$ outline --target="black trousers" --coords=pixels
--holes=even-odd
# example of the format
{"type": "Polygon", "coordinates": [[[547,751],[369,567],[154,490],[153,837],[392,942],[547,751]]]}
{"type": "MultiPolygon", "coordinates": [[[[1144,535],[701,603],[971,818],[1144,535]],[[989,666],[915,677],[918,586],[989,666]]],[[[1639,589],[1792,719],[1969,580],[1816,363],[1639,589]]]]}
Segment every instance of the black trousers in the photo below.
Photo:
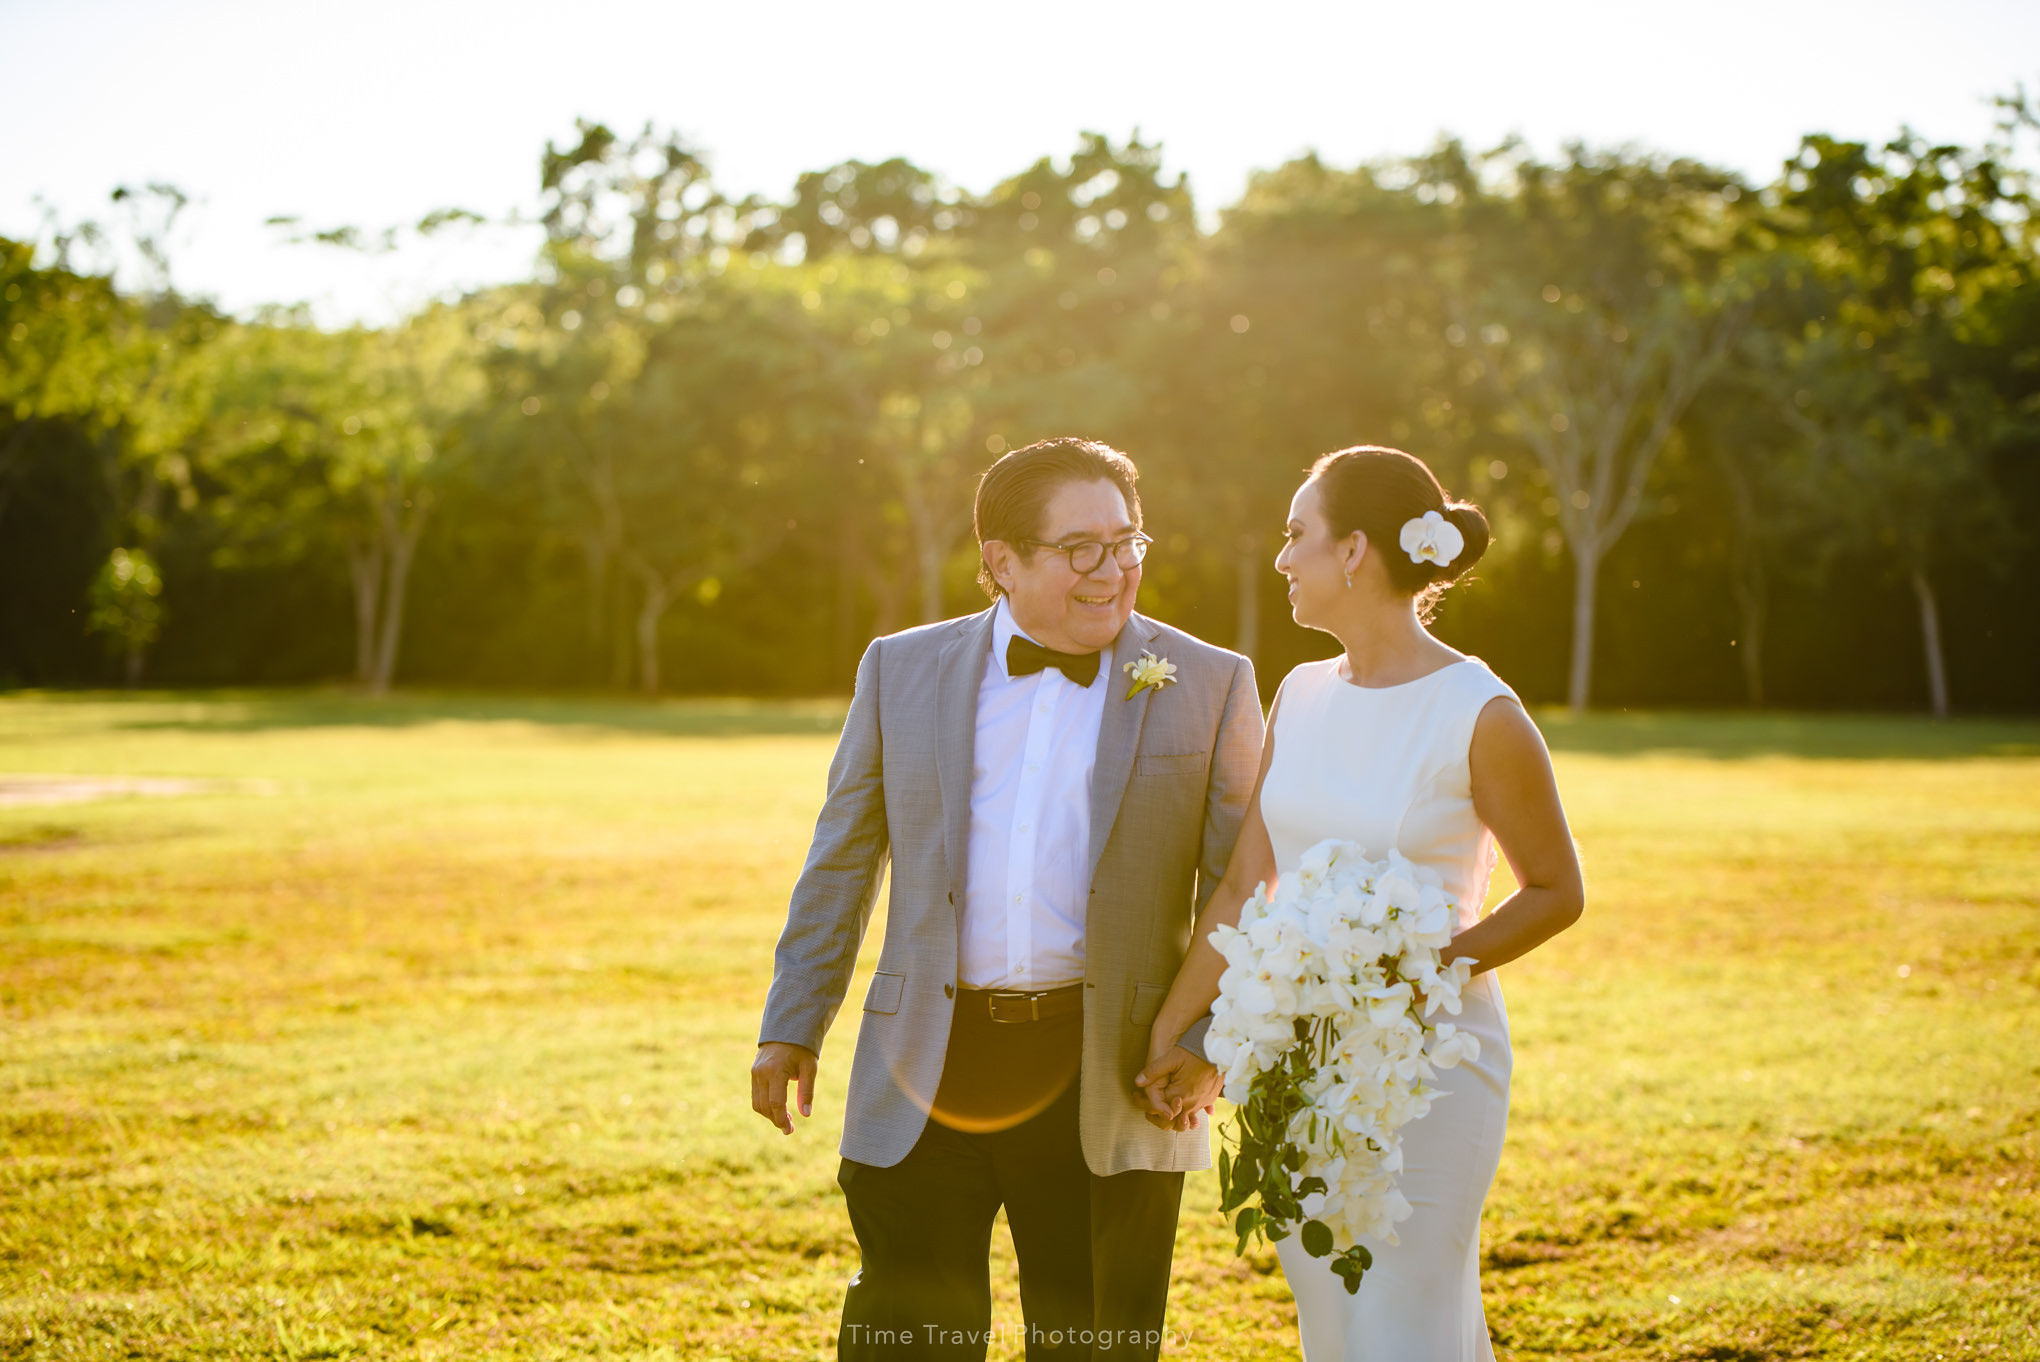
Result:
{"type": "Polygon", "coordinates": [[[991,1340],[990,1246],[996,1213],[1004,1206],[1017,1255],[1028,1362],[1102,1362],[1158,1356],[1184,1175],[1136,1170],[1102,1178],[1089,1172],[1081,1147],[1078,1121],[1081,1014],[1025,1023],[997,1023],[959,1006],[933,1115],[920,1139],[901,1163],[885,1168],[844,1160],[838,1173],[863,1261],[846,1294],[837,1350],[841,1362],[978,1362],[991,1340]]]}

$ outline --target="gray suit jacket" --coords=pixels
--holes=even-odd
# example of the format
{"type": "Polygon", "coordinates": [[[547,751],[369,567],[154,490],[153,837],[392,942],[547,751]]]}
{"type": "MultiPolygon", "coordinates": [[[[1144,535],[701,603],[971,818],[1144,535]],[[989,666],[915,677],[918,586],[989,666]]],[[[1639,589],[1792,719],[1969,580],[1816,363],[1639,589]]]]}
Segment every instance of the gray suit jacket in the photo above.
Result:
{"type": "MultiPolygon", "coordinates": [[[[856,691],[829,774],[828,793],[778,948],[759,1041],[794,1043],[817,1053],[843,1001],[889,856],[893,868],[884,941],[867,997],[849,1081],[842,1155],[857,1162],[889,1167],[906,1156],[920,1136],[942,1071],[958,982],[958,915],[964,895],[977,694],[990,649],[993,613],[988,611],[875,640],[859,664],[856,691]]],[[[1080,1132],[1087,1163],[1100,1176],[1132,1169],[1189,1170],[1209,1167],[1207,1134],[1160,1131],[1145,1122],[1133,1079],[1146,1057],[1149,1028],[1188,946],[1195,914],[1216,887],[1231,853],[1258,767],[1264,723],[1250,660],[1135,614],[1103,663],[1111,676],[1091,789],[1092,890],[1087,916],[1080,1132]],[[1146,650],[1176,664],[1175,683],[1126,700],[1123,666],[1146,650]]]]}

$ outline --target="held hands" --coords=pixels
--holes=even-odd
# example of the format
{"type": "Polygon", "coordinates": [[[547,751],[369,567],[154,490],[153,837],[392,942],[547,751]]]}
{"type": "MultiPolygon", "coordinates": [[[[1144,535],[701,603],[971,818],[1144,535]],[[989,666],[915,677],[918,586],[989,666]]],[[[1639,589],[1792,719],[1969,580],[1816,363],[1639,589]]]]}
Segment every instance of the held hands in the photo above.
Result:
{"type": "Polygon", "coordinates": [[[1144,1090],[1150,1109],[1144,1113],[1149,1123],[1162,1130],[1185,1131],[1200,1129],[1199,1111],[1210,1114],[1223,1086],[1222,1076],[1215,1066],[1172,1040],[1162,1041],[1156,1037],[1157,1047],[1134,1082],[1144,1090]]]}
{"type": "MultiPolygon", "coordinates": [[[[1199,1111],[1211,1113],[1224,1084],[1218,1069],[1200,1057],[1170,1040],[1159,1054],[1153,1054],[1135,1081],[1144,1090],[1149,1107],[1145,1118],[1158,1128],[1182,1132],[1200,1128],[1199,1111]]],[[[751,1068],[752,1109],[789,1136],[795,1130],[787,1102],[789,1085],[793,1085],[800,1115],[811,1118],[818,1059],[813,1052],[791,1043],[769,1042],[760,1046],[751,1068]]]]}
{"type": "Polygon", "coordinates": [[[799,1112],[804,1117],[810,1117],[818,1062],[815,1053],[791,1043],[769,1042],[760,1045],[751,1069],[752,1109],[771,1122],[785,1134],[791,1135],[794,1128],[787,1105],[789,1081],[796,1085],[799,1112]]]}

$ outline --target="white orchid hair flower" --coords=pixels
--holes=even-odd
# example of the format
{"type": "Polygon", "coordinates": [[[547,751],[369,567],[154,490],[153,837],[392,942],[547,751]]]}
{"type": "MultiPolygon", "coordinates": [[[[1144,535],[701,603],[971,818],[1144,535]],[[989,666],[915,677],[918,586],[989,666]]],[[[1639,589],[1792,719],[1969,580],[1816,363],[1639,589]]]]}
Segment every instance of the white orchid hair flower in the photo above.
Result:
{"type": "Polygon", "coordinates": [[[1400,546],[1413,563],[1429,563],[1444,567],[1455,561],[1465,547],[1464,536],[1458,527],[1438,512],[1432,511],[1404,523],[1400,532],[1400,546]]]}

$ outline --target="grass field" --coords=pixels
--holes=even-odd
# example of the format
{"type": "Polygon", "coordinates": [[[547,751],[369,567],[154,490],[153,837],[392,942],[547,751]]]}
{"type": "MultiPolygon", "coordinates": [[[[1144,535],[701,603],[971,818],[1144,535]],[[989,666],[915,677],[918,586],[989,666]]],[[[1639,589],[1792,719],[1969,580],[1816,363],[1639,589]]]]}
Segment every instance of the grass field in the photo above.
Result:
{"type": "MultiPolygon", "coordinates": [[[[825,1054],[816,1120],[785,1140],[748,1111],[746,1071],[786,893],[806,844],[839,711],[836,707],[258,695],[0,698],[0,772],[204,778],[196,794],[0,807],[0,1358],[810,1358],[832,1356],[835,1313],[857,1258],[832,1175],[853,1005],[825,1054]]],[[[2040,1344],[2040,724],[1614,715],[1546,722],[1590,880],[1587,918],[1540,953],[1503,971],[1518,1059],[1508,1146],[1484,1224],[1484,1293],[1500,1357],[1518,1359],[2037,1358],[2040,1344]]],[[[1232,1258],[1207,1175],[1190,1182],[1179,1248],[1169,1356],[1194,1360],[1294,1357],[1293,1317],[1272,1255],[1232,1258]]],[[[999,1322],[1018,1331],[1009,1267],[999,1322]]]]}

